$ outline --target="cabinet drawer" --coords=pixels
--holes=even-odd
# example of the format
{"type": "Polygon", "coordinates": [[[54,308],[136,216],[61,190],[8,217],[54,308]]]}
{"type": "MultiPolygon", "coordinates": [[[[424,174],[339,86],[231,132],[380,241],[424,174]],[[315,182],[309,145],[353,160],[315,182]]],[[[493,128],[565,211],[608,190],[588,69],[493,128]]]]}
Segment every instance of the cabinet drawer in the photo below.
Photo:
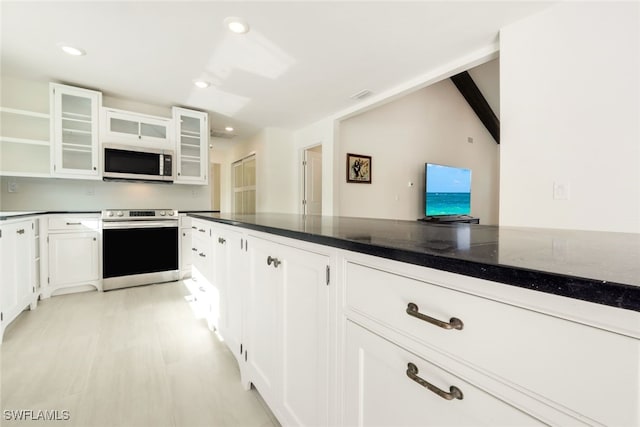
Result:
{"type": "MultiPolygon", "coordinates": [[[[640,364],[640,341],[624,336],[506,304],[456,291],[428,282],[398,275],[355,263],[348,263],[346,267],[346,308],[375,320],[378,325],[406,336],[508,382],[514,383],[582,415],[607,425],[638,425],[640,421],[638,415],[640,364]],[[420,313],[445,322],[455,317],[463,323],[462,329],[444,329],[419,318],[409,315],[406,311],[410,303],[414,303],[420,313]]],[[[484,283],[480,280],[456,275],[456,280],[475,281],[478,287],[484,283]]]]}
{"type": "Polygon", "coordinates": [[[48,225],[49,231],[93,231],[98,230],[100,221],[98,218],[76,217],[52,217],[48,219],[48,225]]]}
{"type": "Polygon", "coordinates": [[[191,257],[193,277],[197,279],[200,278],[205,280],[209,283],[213,283],[213,259],[212,238],[210,235],[210,228],[207,223],[200,221],[193,221],[191,233],[191,257]]]}
{"type": "Polygon", "coordinates": [[[353,426],[520,426],[543,425],[539,421],[420,357],[351,322],[347,322],[345,365],[345,392],[344,425],[353,426]],[[451,395],[443,397],[421,384],[420,379],[451,395]],[[409,364],[416,368],[411,372],[415,379],[409,376],[409,364]]]}

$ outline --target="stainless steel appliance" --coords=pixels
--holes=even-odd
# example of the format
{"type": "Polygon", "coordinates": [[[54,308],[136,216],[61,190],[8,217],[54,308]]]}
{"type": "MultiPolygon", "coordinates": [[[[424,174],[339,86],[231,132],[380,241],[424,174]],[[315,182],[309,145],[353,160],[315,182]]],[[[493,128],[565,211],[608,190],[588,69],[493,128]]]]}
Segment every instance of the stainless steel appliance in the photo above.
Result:
{"type": "Polygon", "coordinates": [[[172,183],[174,179],[173,162],[174,155],[172,150],[166,150],[149,148],[124,146],[111,144],[103,144],[104,153],[103,174],[103,180],[117,180],[172,183]]]}
{"type": "Polygon", "coordinates": [[[103,247],[103,289],[107,290],[140,285],[178,280],[179,274],[178,248],[179,244],[178,214],[177,210],[164,209],[158,210],[116,210],[102,211],[103,247]]]}

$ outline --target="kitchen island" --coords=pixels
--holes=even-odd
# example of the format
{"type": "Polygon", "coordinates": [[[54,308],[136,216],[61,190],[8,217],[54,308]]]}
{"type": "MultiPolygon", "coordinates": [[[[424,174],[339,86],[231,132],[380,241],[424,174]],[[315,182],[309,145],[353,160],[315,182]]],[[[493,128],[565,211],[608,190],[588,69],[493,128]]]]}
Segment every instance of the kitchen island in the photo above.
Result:
{"type": "Polygon", "coordinates": [[[485,226],[469,224],[436,225],[410,221],[275,214],[238,215],[193,213],[194,239],[194,277],[218,309],[212,311],[211,324],[226,341],[238,361],[244,385],[254,384],[283,425],[541,425],[637,425],[640,421],[640,256],[640,236],[632,234],[485,226]]]}
{"type": "Polygon", "coordinates": [[[515,286],[640,312],[640,234],[505,227],[465,224],[446,224],[438,225],[409,221],[361,218],[272,214],[241,215],[208,213],[192,213],[194,217],[361,253],[484,279],[515,286]]]}

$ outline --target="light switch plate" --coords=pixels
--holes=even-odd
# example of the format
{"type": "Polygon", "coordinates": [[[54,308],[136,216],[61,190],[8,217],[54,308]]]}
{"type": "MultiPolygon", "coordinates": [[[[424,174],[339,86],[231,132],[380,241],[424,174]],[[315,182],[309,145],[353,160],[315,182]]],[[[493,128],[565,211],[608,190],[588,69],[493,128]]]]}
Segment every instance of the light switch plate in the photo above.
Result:
{"type": "Polygon", "coordinates": [[[14,193],[19,191],[18,183],[14,181],[10,181],[9,183],[8,181],[8,192],[10,193],[14,193]]]}
{"type": "Polygon", "coordinates": [[[556,200],[569,200],[569,194],[570,188],[569,183],[565,182],[554,182],[553,191],[553,199],[556,200]]]}

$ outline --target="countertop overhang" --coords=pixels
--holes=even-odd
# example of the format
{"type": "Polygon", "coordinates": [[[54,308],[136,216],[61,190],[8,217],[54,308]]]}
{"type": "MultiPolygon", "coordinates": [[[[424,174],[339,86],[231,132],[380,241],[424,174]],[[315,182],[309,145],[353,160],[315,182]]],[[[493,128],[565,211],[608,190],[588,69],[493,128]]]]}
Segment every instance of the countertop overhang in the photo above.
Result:
{"type": "Polygon", "coordinates": [[[431,224],[415,221],[285,214],[266,214],[242,215],[211,213],[188,213],[193,217],[357,252],[552,294],[640,312],[640,234],[492,226],[468,224],[431,224]]]}

